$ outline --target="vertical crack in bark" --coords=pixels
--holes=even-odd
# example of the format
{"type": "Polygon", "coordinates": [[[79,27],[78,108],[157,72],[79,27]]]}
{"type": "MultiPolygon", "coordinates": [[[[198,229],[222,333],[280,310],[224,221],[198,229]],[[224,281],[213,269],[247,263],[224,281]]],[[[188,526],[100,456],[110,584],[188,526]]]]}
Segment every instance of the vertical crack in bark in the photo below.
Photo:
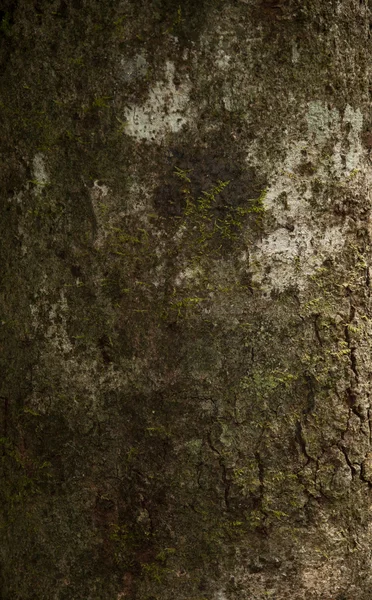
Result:
{"type": "Polygon", "coordinates": [[[372,482],[371,482],[369,477],[366,476],[365,470],[365,466],[364,461],[361,466],[360,473],[360,480],[366,483],[371,489],[372,485],[372,482]]]}
{"type": "Polygon", "coordinates": [[[260,485],[259,486],[259,510],[264,514],[267,516],[267,514],[264,508],[264,466],[261,457],[259,451],[255,452],[255,458],[257,463],[258,469],[258,477],[260,485]]]}
{"type": "Polygon", "coordinates": [[[368,416],[369,435],[369,442],[371,446],[372,444],[372,425],[371,418],[372,420],[371,408],[368,408],[367,414],[368,416]]]}
{"type": "Polygon", "coordinates": [[[339,444],[338,447],[343,454],[345,458],[345,460],[351,471],[352,477],[353,479],[355,475],[356,475],[357,471],[353,464],[351,462],[347,453],[347,451],[345,447],[341,444],[339,444]]]}
{"type": "Polygon", "coordinates": [[[314,323],[314,330],[316,338],[318,342],[321,347],[323,346],[323,342],[321,338],[320,333],[318,321],[321,315],[318,313],[312,316],[314,316],[313,325],[314,323]]]}
{"type": "Polygon", "coordinates": [[[267,535],[267,519],[269,514],[265,507],[265,471],[263,462],[259,451],[256,451],[254,455],[258,470],[258,477],[259,483],[258,492],[258,496],[255,495],[255,509],[264,516],[260,518],[260,524],[259,529],[261,533],[267,535]]]}
{"type": "Polygon", "coordinates": [[[305,415],[306,414],[312,413],[315,408],[315,390],[314,377],[313,375],[309,373],[305,373],[304,377],[308,386],[309,390],[307,397],[308,404],[307,408],[303,411],[305,415]]]}
{"type": "Polygon", "coordinates": [[[344,333],[345,339],[349,352],[350,367],[353,375],[350,387],[346,389],[348,404],[352,411],[362,422],[366,419],[361,409],[358,404],[358,393],[356,389],[359,383],[359,376],[357,362],[356,346],[352,344],[352,339],[350,333],[350,327],[355,317],[356,310],[350,299],[350,304],[349,321],[344,328],[344,333]]]}
{"type": "Polygon", "coordinates": [[[224,500],[226,509],[229,510],[229,495],[231,483],[227,475],[227,471],[223,456],[221,452],[214,446],[212,441],[210,431],[207,436],[208,444],[210,448],[218,457],[219,462],[221,469],[221,473],[224,490],[224,500]]]}
{"type": "Polygon", "coordinates": [[[355,378],[355,383],[358,384],[359,382],[359,377],[357,365],[356,347],[352,343],[350,332],[350,326],[353,321],[355,317],[355,308],[350,302],[349,322],[345,326],[344,330],[346,343],[350,352],[350,357],[351,369],[354,374],[355,378]]]}
{"type": "Polygon", "coordinates": [[[303,466],[307,466],[312,459],[310,455],[309,455],[307,451],[306,442],[303,433],[302,425],[300,420],[298,420],[296,424],[296,430],[295,434],[296,440],[298,444],[300,447],[302,454],[306,457],[307,461],[305,465],[303,466]]]}
{"type": "MultiPolygon", "coordinates": [[[[348,455],[346,446],[344,444],[345,434],[348,432],[349,428],[351,414],[358,414],[353,411],[352,407],[350,407],[346,430],[342,432],[341,439],[337,446],[343,454],[352,474],[352,480],[357,475],[358,471],[351,461],[348,455]]],[[[369,480],[365,475],[365,471],[364,462],[360,463],[355,463],[360,467],[359,474],[359,479],[368,484],[371,488],[372,484],[369,480]]],[[[370,435],[369,437],[371,442],[371,423],[369,418],[369,427],[370,435]]],[[[368,411],[369,416],[370,411],[368,411]]]]}
{"type": "Polygon", "coordinates": [[[230,486],[230,482],[227,476],[227,470],[225,465],[221,460],[220,463],[222,470],[222,479],[224,486],[224,497],[226,509],[229,510],[230,506],[229,499],[230,486]]]}
{"type": "Polygon", "coordinates": [[[352,388],[348,388],[346,389],[347,399],[348,405],[351,411],[362,421],[364,420],[364,416],[357,403],[357,396],[355,392],[352,388]]]}
{"type": "Polygon", "coordinates": [[[202,472],[202,468],[204,465],[204,464],[201,460],[196,466],[196,476],[198,488],[201,489],[202,487],[201,482],[202,472]]]}
{"type": "Polygon", "coordinates": [[[368,266],[366,268],[366,280],[365,278],[366,285],[368,292],[368,298],[370,295],[371,290],[370,289],[371,285],[370,270],[368,266]]]}

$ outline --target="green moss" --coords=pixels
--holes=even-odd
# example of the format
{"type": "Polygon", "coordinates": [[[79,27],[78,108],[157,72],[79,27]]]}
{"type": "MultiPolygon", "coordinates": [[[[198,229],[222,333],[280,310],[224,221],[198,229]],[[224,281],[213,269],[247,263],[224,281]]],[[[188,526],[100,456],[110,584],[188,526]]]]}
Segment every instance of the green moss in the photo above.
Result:
{"type": "Polygon", "coordinates": [[[141,563],[141,567],[142,571],[141,575],[145,578],[147,578],[151,581],[160,584],[163,582],[164,578],[168,572],[168,571],[161,563],[157,562],[152,562],[150,563],[141,563]]]}
{"type": "Polygon", "coordinates": [[[219,181],[209,191],[204,191],[195,199],[192,194],[190,185],[192,181],[189,176],[190,171],[185,171],[175,166],[175,175],[185,184],[182,190],[185,202],[182,225],[188,233],[191,239],[189,243],[195,243],[201,254],[208,254],[209,247],[225,239],[232,241],[237,239],[238,232],[242,229],[246,217],[250,215],[256,215],[255,223],[260,222],[265,211],[264,202],[266,191],[265,189],[256,200],[248,200],[247,206],[236,207],[219,202],[219,196],[229,185],[231,181],[219,181]]]}

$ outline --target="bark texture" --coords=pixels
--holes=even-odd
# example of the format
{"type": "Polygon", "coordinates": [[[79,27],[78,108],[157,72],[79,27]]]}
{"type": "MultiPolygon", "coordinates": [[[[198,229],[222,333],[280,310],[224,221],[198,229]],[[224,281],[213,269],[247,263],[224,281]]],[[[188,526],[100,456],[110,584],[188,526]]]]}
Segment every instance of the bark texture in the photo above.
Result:
{"type": "Polygon", "coordinates": [[[370,242],[371,238],[371,8],[364,0],[184,0],[3,0],[0,12],[0,150],[1,154],[0,427],[1,476],[0,481],[0,597],[6,600],[370,600],[372,585],[372,471],[370,242]]]}

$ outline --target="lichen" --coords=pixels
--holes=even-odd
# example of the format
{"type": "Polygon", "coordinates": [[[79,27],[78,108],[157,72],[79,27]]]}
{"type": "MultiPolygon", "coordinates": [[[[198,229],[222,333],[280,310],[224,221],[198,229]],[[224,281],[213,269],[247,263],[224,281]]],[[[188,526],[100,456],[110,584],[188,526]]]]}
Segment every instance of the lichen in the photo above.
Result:
{"type": "Polygon", "coordinates": [[[0,56],[3,67],[0,86],[1,152],[5,156],[0,179],[2,206],[0,357],[1,521],[8,528],[1,547],[1,593],[7,600],[82,599],[236,600],[247,597],[303,600],[306,596],[328,597],[330,592],[357,600],[369,599],[371,450],[369,390],[371,318],[369,302],[370,228],[368,130],[370,126],[368,8],[365,3],[326,3],[315,0],[285,3],[208,0],[108,3],[93,0],[26,3],[0,10],[0,56]]]}

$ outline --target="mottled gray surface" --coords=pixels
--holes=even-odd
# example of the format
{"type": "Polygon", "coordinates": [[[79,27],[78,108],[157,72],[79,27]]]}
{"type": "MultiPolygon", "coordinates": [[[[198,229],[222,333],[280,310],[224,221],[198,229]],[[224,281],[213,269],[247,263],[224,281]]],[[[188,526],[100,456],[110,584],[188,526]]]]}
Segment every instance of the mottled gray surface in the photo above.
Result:
{"type": "Polygon", "coordinates": [[[370,600],[372,585],[371,520],[372,448],[370,395],[372,330],[369,273],[371,225],[370,8],[365,1],[280,0],[118,1],[108,0],[3,0],[0,16],[1,289],[0,294],[1,599],[14,600],[370,600]]]}

